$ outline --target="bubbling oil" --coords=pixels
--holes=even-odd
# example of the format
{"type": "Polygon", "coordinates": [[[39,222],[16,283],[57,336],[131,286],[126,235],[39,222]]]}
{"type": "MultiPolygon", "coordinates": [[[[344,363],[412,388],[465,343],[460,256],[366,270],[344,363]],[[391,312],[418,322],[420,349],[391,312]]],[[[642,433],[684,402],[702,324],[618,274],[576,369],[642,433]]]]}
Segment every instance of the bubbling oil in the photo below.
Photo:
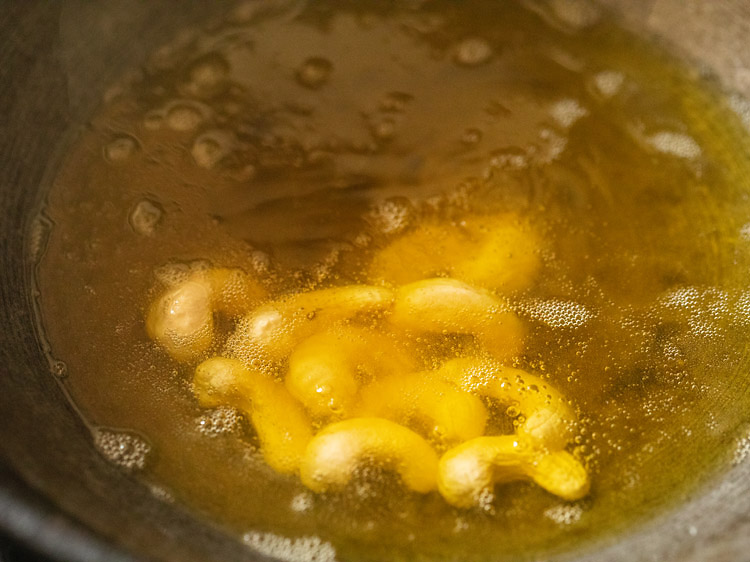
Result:
{"type": "MultiPolygon", "coordinates": [[[[51,365],[64,365],[66,387],[91,429],[93,443],[112,462],[141,475],[164,501],[179,501],[199,515],[219,522],[255,551],[289,560],[533,559],[559,553],[625,527],[684,499],[722,467],[745,457],[746,441],[731,449],[750,411],[745,385],[747,330],[750,325],[749,141],[740,120],[713,87],[654,47],[624,31],[589,2],[434,2],[243,3],[207,32],[187,33],[152,55],[139,79],[118,89],[81,135],[55,180],[41,224],[52,222],[43,256],[35,236],[41,316],[53,355],[51,365]],[[273,297],[326,287],[373,282],[379,259],[392,250],[406,267],[430,254],[446,263],[439,276],[467,257],[463,241],[496,216],[516,216],[537,242],[529,252],[539,264],[535,283],[495,290],[528,329],[524,350],[511,363],[536,372],[571,400],[580,414],[580,427],[571,450],[589,467],[593,492],[581,502],[565,502],[528,483],[499,484],[475,509],[456,509],[435,494],[408,494],[392,472],[370,465],[342,492],[313,494],[294,476],[277,474],[264,463],[253,426],[234,408],[200,409],[190,385],[195,364],[175,363],[147,337],[143,318],[160,290],[213,267],[242,268],[273,297]]],[[[435,367],[443,357],[475,352],[467,338],[425,336],[412,343],[421,365],[435,367]]],[[[514,413],[486,398],[498,433],[511,432],[514,413]]],[[[221,338],[204,356],[219,354],[234,329],[236,318],[216,319],[221,338]]]]}

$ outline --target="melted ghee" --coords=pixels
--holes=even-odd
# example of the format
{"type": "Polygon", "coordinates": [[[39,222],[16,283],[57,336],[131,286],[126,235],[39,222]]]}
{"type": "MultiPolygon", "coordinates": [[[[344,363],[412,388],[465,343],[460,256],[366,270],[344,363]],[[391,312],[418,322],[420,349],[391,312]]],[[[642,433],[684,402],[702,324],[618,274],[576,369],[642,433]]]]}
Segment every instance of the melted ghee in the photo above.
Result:
{"type": "MultiPolygon", "coordinates": [[[[38,268],[42,320],[58,368],[67,365],[65,384],[105,456],[154,485],[163,500],[181,502],[199,515],[219,522],[256,550],[284,557],[354,560],[521,560],[553,555],[623,528],[683,499],[731,460],[733,443],[750,411],[747,391],[750,240],[750,142],[739,121],[712,86],[652,46],[626,32],[585,2],[435,2],[315,2],[303,7],[263,10],[241,5],[209,32],[186,35],[153,55],[139,80],[101,107],[59,171],[44,212],[54,226],[38,268]],[[172,362],[146,335],[144,317],[158,284],[202,263],[241,268],[257,277],[273,294],[366,281],[375,254],[417,228],[442,220],[457,232],[434,241],[449,254],[462,234],[492,213],[512,213],[532,225],[541,242],[538,283],[508,292],[508,300],[530,329],[520,366],[536,370],[573,401],[583,416],[575,452],[588,462],[594,488],[587,500],[568,504],[527,483],[501,485],[484,509],[457,510],[437,496],[405,493],[393,475],[375,469],[343,493],[313,495],[295,477],[276,474],[262,462],[252,428],[233,409],[202,410],[191,395],[192,368],[172,362]]],[[[459,338],[425,345],[426,356],[465,351],[466,343],[459,338]]]]}

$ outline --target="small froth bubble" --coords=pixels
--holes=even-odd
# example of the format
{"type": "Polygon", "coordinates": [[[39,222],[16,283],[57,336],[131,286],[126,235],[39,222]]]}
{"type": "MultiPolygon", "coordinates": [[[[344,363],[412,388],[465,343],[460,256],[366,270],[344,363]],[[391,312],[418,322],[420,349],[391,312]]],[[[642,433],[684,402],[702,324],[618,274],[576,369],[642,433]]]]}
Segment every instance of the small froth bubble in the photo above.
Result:
{"type": "Polygon", "coordinates": [[[593,79],[593,84],[597,93],[604,98],[610,98],[616,95],[620,90],[624,82],[625,77],[622,73],[614,71],[602,71],[595,75],[593,79]]]}
{"type": "Polygon", "coordinates": [[[696,159],[701,155],[702,151],[700,147],[694,139],[686,134],[667,131],[660,131],[646,138],[647,144],[659,152],[686,159],[696,159]]]}
{"type": "Polygon", "coordinates": [[[542,129],[539,134],[539,137],[543,143],[540,150],[534,154],[537,161],[543,164],[547,164],[556,161],[564,152],[567,147],[568,141],[566,137],[560,135],[549,129],[542,129]]]}
{"type": "Polygon", "coordinates": [[[477,66],[486,63],[493,56],[493,49],[485,39],[477,37],[471,37],[463,40],[456,46],[454,58],[457,63],[464,66],[477,66]]]}
{"type": "Polygon", "coordinates": [[[199,432],[207,436],[217,436],[238,431],[241,425],[241,417],[236,410],[226,407],[220,407],[198,418],[197,425],[199,432]]]}
{"type": "Polygon", "coordinates": [[[155,484],[149,485],[149,489],[153,496],[163,502],[170,503],[174,502],[174,495],[167,489],[161,486],[155,484]]]}
{"type": "Polygon", "coordinates": [[[519,304],[520,311],[532,318],[541,322],[553,328],[579,328],[588,322],[595,314],[582,305],[574,302],[558,300],[535,300],[530,302],[519,304]]]}
{"type": "Polygon", "coordinates": [[[577,523],[581,518],[583,514],[583,510],[581,506],[568,504],[561,504],[551,507],[544,511],[544,516],[559,525],[571,525],[577,523]]]}
{"type": "Polygon", "coordinates": [[[293,497],[290,506],[291,510],[297,513],[307,512],[312,508],[314,503],[314,499],[312,495],[308,492],[302,492],[293,497]]]}
{"type": "Polygon", "coordinates": [[[177,285],[183,283],[189,276],[192,272],[191,268],[188,264],[177,262],[173,262],[158,267],[154,269],[154,276],[158,281],[168,287],[177,285]]]}
{"type": "Polygon", "coordinates": [[[51,364],[51,371],[54,376],[58,378],[65,378],[68,374],[68,368],[66,363],[60,360],[53,360],[51,364]]]}
{"type": "Polygon", "coordinates": [[[744,462],[748,458],[750,458],[750,433],[748,435],[738,440],[737,445],[735,449],[733,461],[733,465],[738,465],[744,462]]]}
{"type": "Polygon", "coordinates": [[[35,263],[40,259],[47,245],[48,238],[52,228],[52,222],[45,216],[41,214],[34,220],[29,232],[28,245],[29,258],[35,263]]]}
{"type": "Polygon", "coordinates": [[[164,210],[159,204],[148,199],[142,199],[134,206],[129,215],[129,223],[132,229],[137,233],[144,236],[152,236],[154,233],[164,214],[164,210]]]}
{"type": "Polygon", "coordinates": [[[128,160],[139,147],[138,141],[133,137],[129,135],[123,135],[117,137],[109,142],[104,148],[104,156],[107,161],[114,164],[118,164],[128,160]]]}
{"type": "Polygon", "coordinates": [[[195,107],[185,104],[176,104],[168,110],[166,117],[166,124],[173,130],[182,132],[192,130],[196,128],[203,122],[204,118],[203,114],[195,107]]]}
{"type": "Polygon", "coordinates": [[[150,445],[141,437],[129,431],[102,429],[97,429],[93,431],[94,444],[101,454],[109,461],[128,470],[140,470],[144,468],[151,449],[150,445]]]}
{"type": "Polygon", "coordinates": [[[204,133],[195,140],[191,149],[192,156],[197,165],[206,169],[212,169],[222,160],[232,153],[236,143],[233,135],[227,131],[217,130],[204,133]]]}
{"type": "Polygon", "coordinates": [[[218,53],[211,53],[206,55],[192,65],[188,73],[188,82],[185,87],[185,93],[198,97],[209,97],[218,94],[225,90],[228,85],[228,80],[230,69],[229,64],[225,58],[218,53]]]}
{"type": "Polygon", "coordinates": [[[317,89],[324,85],[328,80],[333,70],[333,65],[328,59],[321,57],[310,57],[304,61],[302,65],[297,70],[295,75],[299,84],[307,88],[313,89],[317,89]]]}
{"type": "Polygon", "coordinates": [[[413,217],[415,211],[409,200],[403,197],[394,197],[381,202],[373,207],[366,217],[367,221],[375,228],[384,234],[395,234],[405,229],[409,224],[413,217]]]}
{"type": "Polygon", "coordinates": [[[588,110],[580,104],[578,100],[569,98],[558,101],[551,106],[550,113],[553,119],[563,128],[569,128],[581,119],[589,114],[588,110]]]}
{"type": "Polygon", "coordinates": [[[336,562],[336,550],[330,543],[322,541],[318,536],[308,536],[296,538],[289,538],[271,533],[253,531],[243,535],[243,542],[257,552],[268,557],[289,562],[336,562]]]}

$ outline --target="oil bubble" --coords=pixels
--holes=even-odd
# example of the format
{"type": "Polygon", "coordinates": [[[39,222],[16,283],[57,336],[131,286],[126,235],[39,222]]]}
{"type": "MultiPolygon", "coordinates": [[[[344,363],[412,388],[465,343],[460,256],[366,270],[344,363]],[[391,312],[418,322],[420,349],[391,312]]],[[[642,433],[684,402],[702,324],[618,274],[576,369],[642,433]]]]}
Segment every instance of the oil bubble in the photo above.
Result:
{"type": "Polygon", "coordinates": [[[577,505],[564,504],[560,504],[549,508],[544,511],[544,516],[561,526],[565,526],[574,524],[578,522],[583,514],[583,510],[581,506],[577,505]]]}
{"type": "Polygon", "coordinates": [[[312,57],[305,60],[296,72],[295,76],[299,84],[307,88],[313,89],[317,89],[324,85],[328,80],[333,69],[333,65],[328,59],[321,57],[312,57]]]}
{"type": "Polygon", "coordinates": [[[291,510],[298,513],[307,512],[313,507],[314,503],[314,499],[312,494],[308,492],[303,492],[293,497],[290,506],[291,510]]]}
{"type": "Polygon", "coordinates": [[[233,134],[227,131],[219,130],[213,130],[205,133],[196,138],[191,149],[191,153],[194,160],[197,165],[203,168],[210,169],[214,168],[218,163],[232,153],[236,143],[233,134]]]}
{"type": "Polygon", "coordinates": [[[580,328],[596,315],[584,306],[575,302],[552,299],[553,300],[536,300],[520,304],[519,308],[522,313],[553,328],[580,328]]]}
{"type": "Polygon", "coordinates": [[[330,543],[326,542],[315,536],[308,536],[293,539],[271,533],[266,533],[254,531],[243,535],[243,542],[257,552],[268,557],[289,562],[336,562],[336,550],[330,543]]]}
{"type": "Polygon", "coordinates": [[[593,85],[597,94],[606,99],[612,98],[614,96],[620,91],[624,83],[625,77],[622,73],[614,71],[601,71],[593,77],[593,85]]]}
{"type": "Polygon", "coordinates": [[[104,148],[104,156],[107,161],[114,164],[119,164],[129,159],[139,148],[139,143],[135,138],[129,135],[122,135],[109,142],[104,148]]]}
{"type": "Polygon", "coordinates": [[[188,81],[184,88],[186,93],[200,98],[211,97],[224,91],[229,86],[228,82],[230,67],[226,59],[218,53],[209,53],[193,64],[190,69],[188,75],[188,81]]]}
{"type": "Polygon", "coordinates": [[[50,368],[53,375],[58,378],[63,378],[67,377],[68,373],[68,368],[66,363],[60,360],[53,360],[50,365],[50,368]]]}
{"type": "Polygon", "coordinates": [[[738,440],[735,450],[733,460],[733,465],[738,465],[744,462],[748,458],[750,458],[750,433],[748,435],[738,440]]]}
{"type": "Polygon", "coordinates": [[[194,270],[187,264],[179,262],[172,262],[158,267],[154,269],[153,273],[158,282],[168,287],[175,286],[184,282],[194,270]]]}
{"type": "Polygon", "coordinates": [[[145,439],[130,431],[103,429],[93,430],[94,445],[105,458],[110,462],[128,470],[142,470],[145,466],[147,457],[152,449],[145,439]]]}
{"type": "Polygon", "coordinates": [[[129,223],[132,229],[137,233],[144,236],[152,236],[161,220],[164,213],[163,209],[159,204],[148,199],[142,199],[134,206],[129,216],[129,223]]]}
{"type": "Polygon", "coordinates": [[[476,37],[472,37],[463,40],[456,46],[454,58],[457,63],[464,66],[477,66],[485,63],[489,61],[493,54],[492,48],[486,40],[476,37]]]}
{"type": "Polygon", "coordinates": [[[28,241],[28,255],[32,262],[35,263],[40,260],[47,246],[48,239],[52,229],[52,222],[44,214],[40,214],[33,222],[29,232],[28,241]]]}
{"type": "Polygon", "coordinates": [[[555,121],[563,128],[569,128],[589,113],[587,109],[580,104],[577,100],[570,98],[561,100],[552,105],[550,110],[550,114],[555,121]]]}
{"type": "Polygon", "coordinates": [[[702,152],[700,147],[694,139],[686,134],[667,131],[660,131],[646,138],[646,142],[653,148],[662,153],[686,159],[694,159],[699,157],[702,152]]]}
{"type": "Polygon", "coordinates": [[[166,124],[173,130],[182,132],[192,130],[198,127],[204,121],[204,115],[198,108],[185,104],[174,104],[168,111],[166,115],[166,124]]]}
{"type": "Polygon", "coordinates": [[[415,213],[414,207],[408,199],[404,197],[394,197],[385,200],[375,205],[367,215],[366,220],[378,231],[384,234],[394,234],[402,231],[409,225],[415,213]]]}
{"type": "Polygon", "coordinates": [[[197,428],[200,433],[207,436],[217,436],[237,432],[241,426],[241,416],[236,410],[226,407],[220,407],[203,416],[199,417],[197,421],[197,428]]]}

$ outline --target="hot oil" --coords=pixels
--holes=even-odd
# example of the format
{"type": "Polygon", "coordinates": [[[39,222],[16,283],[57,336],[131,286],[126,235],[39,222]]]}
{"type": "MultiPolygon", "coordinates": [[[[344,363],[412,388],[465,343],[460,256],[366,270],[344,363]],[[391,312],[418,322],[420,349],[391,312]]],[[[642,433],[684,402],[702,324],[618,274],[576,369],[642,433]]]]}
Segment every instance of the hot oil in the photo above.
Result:
{"type": "MultiPolygon", "coordinates": [[[[163,500],[180,502],[231,530],[257,550],[289,558],[352,559],[525,559],[561,551],[616,531],[687,497],[731,458],[736,437],[750,410],[746,389],[746,329],[750,322],[748,207],[748,138],[727,104],[694,74],[583,3],[491,3],[477,2],[317,3],[307,6],[240,7],[205,34],[188,33],[152,56],[141,79],[122,87],[85,129],[53,186],[45,214],[54,223],[38,270],[42,319],[54,356],[67,364],[66,386],[105,455],[153,485],[163,500]],[[172,362],[144,333],[144,316],[159,281],[208,264],[239,267],[256,276],[274,293],[365,281],[370,260],[381,249],[420,224],[438,219],[459,231],[501,212],[525,219],[541,238],[542,272],[533,288],[507,296],[531,330],[520,365],[542,374],[577,406],[583,420],[575,451],[588,463],[594,488],[587,499],[569,505],[529,484],[503,484],[480,510],[454,510],[436,494],[406,494],[392,474],[372,469],[343,493],[315,496],[294,477],[279,476],[263,463],[251,426],[233,410],[205,411],[197,406],[190,390],[191,367],[172,362]]],[[[471,345],[459,339],[425,342],[425,364],[471,345]]],[[[509,426],[503,412],[496,412],[500,431],[509,426]]]]}

